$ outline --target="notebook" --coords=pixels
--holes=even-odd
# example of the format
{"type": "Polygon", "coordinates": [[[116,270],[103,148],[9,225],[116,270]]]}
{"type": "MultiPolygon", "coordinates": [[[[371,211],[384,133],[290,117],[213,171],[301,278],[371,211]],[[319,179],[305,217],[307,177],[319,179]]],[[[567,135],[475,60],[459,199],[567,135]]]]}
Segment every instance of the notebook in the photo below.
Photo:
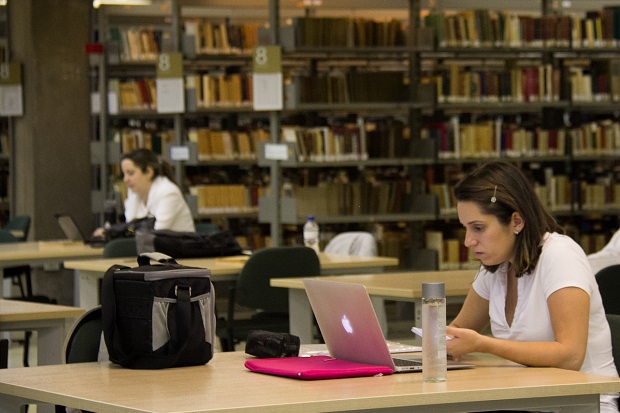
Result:
{"type": "MultiPolygon", "coordinates": [[[[307,278],[304,282],[305,289],[330,356],[336,359],[381,366],[387,366],[397,373],[422,371],[422,364],[421,355],[391,355],[366,288],[361,284],[338,282],[307,278]]],[[[448,369],[472,368],[473,365],[448,361],[448,369]]]]}
{"type": "Polygon", "coordinates": [[[85,238],[82,232],[72,217],[68,214],[56,214],[55,216],[59,225],[65,236],[68,240],[72,241],[76,241],[83,242],[90,245],[96,246],[100,246],[105,243],[105,239],[97,237],[85,238]]]}

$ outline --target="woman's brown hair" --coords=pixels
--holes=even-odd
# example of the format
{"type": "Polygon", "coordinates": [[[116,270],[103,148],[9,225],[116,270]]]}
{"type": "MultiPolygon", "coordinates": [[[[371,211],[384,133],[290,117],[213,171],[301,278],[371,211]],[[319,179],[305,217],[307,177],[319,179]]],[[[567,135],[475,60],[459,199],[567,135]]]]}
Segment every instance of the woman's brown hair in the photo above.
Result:
{"type": "MultiPolygon", "coordinates": [[[[534,269],[537,263],[542,249],[541,242],[546,232],[557,232],[564,233],[564,231],[540,200],[536,194],[531,183],[523,172],[512,163],[501,160],[485,163],[471,171],[459,182],[454,186],[454,194],[457,202],[474,202],[484,214],[495,216],[502,225],[508,225],[514,212],[518,212],[524,220],[524,226],[522,230],[516,237],[514,268],[518,277],[530,272],[534,269]]],[[[484,266],[488,271],[495,272],[500,265],[484,266]]]]}

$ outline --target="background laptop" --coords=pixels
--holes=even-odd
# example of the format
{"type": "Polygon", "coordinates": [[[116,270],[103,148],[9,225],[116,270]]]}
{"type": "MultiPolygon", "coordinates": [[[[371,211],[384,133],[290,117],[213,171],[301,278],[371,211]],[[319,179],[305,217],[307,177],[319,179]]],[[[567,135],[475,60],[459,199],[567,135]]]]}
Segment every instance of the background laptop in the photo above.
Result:
{"type": "MultiPolygon", "coordinates": [[[[338,282],[307,278],[304,282],[305,289],[329,353],[333,358],[375,365],[388,366],[398,373],[403,372],[415,372],[422,371],[421,356],[395,356],[391,355],[365,286],[359,284],[338,282]]],[[[448,369],[469,368],[473,365],[448,361],[448,369]]]]}
{"type": "Polygon", "coordinates": [[[68,240],[73,241],[83,242],[90,245],[97,246],[102,246],[106,241],[102,238],[95,237],[91,238],[86,238],[83,233],[77,225],[73,218],[68,214],[55,214],[56,218],[59,225],[65,236],[68,240]]]}

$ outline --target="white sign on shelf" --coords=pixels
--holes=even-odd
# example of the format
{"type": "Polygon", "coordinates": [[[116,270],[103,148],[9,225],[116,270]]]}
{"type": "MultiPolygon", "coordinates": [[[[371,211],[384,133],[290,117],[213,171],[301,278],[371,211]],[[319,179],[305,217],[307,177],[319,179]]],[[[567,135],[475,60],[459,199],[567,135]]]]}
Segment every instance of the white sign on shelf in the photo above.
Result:
{"type": "Polygon", "coordinates": [[[253,102],[254,110],[281,110],[283,107],[283,95],[281,59],[281,48],[278,46],[260,46],[255,48],[253,63],[253,102]]]}
{"type": "Polygon", "coordinates": [[[157,69],[156,87],[157,99],[157,113],[183,113],[185,109],[184,82],[182,73],[183,67],[182,53],[161,53],[158,58],[157,69]]]}
{"type": "Polygon", "coordinates": [[[21,64],[17,63],[2,63],[0,66],[0,116],[23,116],[23,93],[21,81],[21,64]]]}
{"type": "Polygon", "coordinates": [[[185,146],[171,146],[170,149],[170,159],[174,161],[188,161],[190,158],[190,152],[189,147],[185,146]]]}
{"type": "Polygon", "coordinates": [[[265,159],[272,160],[277,160],[284,161],[289,159],[288,145],[284,144],[266,143],[264,147],[265,149],[265,159]]]}

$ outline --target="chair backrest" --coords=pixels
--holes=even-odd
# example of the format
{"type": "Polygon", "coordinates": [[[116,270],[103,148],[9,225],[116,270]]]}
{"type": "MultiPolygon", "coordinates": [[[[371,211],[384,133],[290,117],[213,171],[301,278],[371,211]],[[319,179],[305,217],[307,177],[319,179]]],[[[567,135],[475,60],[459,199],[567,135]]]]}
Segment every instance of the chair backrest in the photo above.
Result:
{"type": "Polygon", "coordinates": [[[313,249],[303,246],[286,246],[282,247],[271,247],[258,250],[253,253],[244,266],[236,282],[237,298],[237,303],[250,308],[268,311],[288,313],[288,291],[284,288],[274,288],[269,285],[270,278],[297,277],[308,277],[320,275],[320,261],[313,249]]]}
{"type": "Polygon", "coordinates": [[[620,290],[620,264],[609,266],[599,271],[596,275],[596,279],[602,299],[606,314],[616,314],[620,315],[620,290]]]}
{"type": "Polygon", "coordinates": [[[211,223],[198,222],[196,223],[195,224],[196,231],[197,233],[206,234],[210,234],[215,233],[221,231],[221,229],[217,224],[211,223]]]}
{"type": "Polygon", "coordinates": [[[118,238],[107,242],[104,247],[103,256],[104,258],[127,257],[135,257],[138,255],[137,251],[137,247],[135,238],[132,237],[128,238],[118,238]]]}
{"type": "Polygon", "coordinates": [[[31,220],[30,216],[16,216],[10,219],[7,224],[2,228],[10,232],[20,241],[26,241],[29,233],[30,226],[31,220]]]}
{"type": "Polygon", "coordinates": [[[63,355],[65,363],[77,363],[98,361],[99,352],[102,332],[102,324],[101,307],[99,306],[85,312],[82,316],[77,319],[70,331],[65,342],[63,355]]]}
{"type": "Polygon", "coordinates": [[[614,314],[606,314],[607,320],[609,324],[611,332],[612,342],[612,351],[616,368],[620,373],[620,315],[614,314]]]}
{"type": "Polygon", "coordinates": [[[0,230],[0,243],[14,243],[19,242],[21,241],[17,238],[10,232],[3,228],[1,229],[0,230]]]}
{"type": "Polygon", "coordinates": [[[359,231],[351,231],[338,234],[328,242],[324,250],[325,253],[342,254],[364,256],[377,256],[377,245],[373,235],[367,232],[359,231]]]}

